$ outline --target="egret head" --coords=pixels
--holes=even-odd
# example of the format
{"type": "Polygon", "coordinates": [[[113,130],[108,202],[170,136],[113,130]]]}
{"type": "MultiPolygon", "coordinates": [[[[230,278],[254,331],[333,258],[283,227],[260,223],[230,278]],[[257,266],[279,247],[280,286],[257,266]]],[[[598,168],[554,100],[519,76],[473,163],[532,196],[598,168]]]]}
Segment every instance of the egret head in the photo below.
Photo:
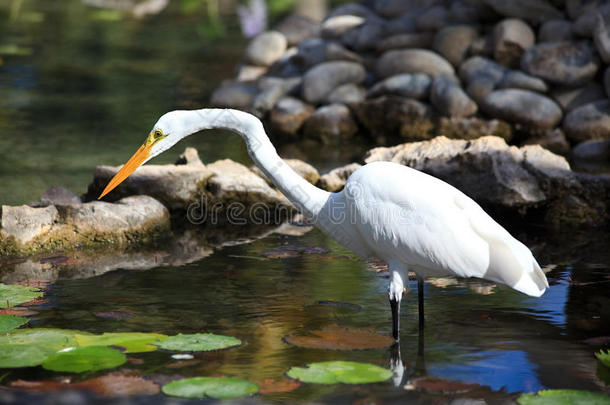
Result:
{"type": "Polygon", "coordinates": [[[165,114],[161,117],[153,127],[143,144],[111,180],[98,198],[102,198],[120,184],[140,166],[149,160],[170,148],[186,135],[184,126],[181,124],[181,120],[175,115],[181,113],[178,111],[165,114]]]}

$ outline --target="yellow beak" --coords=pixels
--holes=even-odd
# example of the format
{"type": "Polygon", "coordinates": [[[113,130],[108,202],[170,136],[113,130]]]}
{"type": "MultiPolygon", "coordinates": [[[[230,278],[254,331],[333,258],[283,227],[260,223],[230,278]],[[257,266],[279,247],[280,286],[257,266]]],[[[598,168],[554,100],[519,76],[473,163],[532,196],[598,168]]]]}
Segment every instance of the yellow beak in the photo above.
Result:
{"type": "Polygon", "coordinates": [[[99,200],[111,191],[121,183],[130,175],[150,156],[150,152],[152,148],[152,144],[148,145],[144,143],[138,150],[123,166],[115,176],[111,180],[106,187],[102,193],[98,198],[99,200]]]}

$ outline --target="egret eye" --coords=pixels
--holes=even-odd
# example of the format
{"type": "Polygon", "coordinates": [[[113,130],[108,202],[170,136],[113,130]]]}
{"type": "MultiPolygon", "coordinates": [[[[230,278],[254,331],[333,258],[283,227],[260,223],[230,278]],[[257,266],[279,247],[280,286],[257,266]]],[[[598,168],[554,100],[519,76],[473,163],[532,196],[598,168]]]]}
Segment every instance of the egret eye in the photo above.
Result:
{"type": "Polygon", "coordinates": [[[154,141],[155,140],[156,140],[160,139],[163,135],[163,133],[159,130],[155,130],[153,134],[154,141]]]}

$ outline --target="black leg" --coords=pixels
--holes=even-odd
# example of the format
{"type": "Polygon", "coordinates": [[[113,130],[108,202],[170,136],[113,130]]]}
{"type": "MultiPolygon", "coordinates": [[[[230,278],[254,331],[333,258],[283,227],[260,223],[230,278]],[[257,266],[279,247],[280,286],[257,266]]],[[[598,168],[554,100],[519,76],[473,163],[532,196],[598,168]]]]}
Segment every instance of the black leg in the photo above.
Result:
{"type": "Polygon", "coordinates": [[[390,299],[390,302],[392,314],[392,318],[393,332],[392,332],[395,342],[399,342],[399,318],[400,306],[400,302],[401,301],[397,300],[390,299]]]}
{"type": "Polygon", "coordinates": [[[424,283],[423,279],[419,278],[418,279],[418,298],[419,320],[419,329],[422,330],[424,329],[424,283]]]}

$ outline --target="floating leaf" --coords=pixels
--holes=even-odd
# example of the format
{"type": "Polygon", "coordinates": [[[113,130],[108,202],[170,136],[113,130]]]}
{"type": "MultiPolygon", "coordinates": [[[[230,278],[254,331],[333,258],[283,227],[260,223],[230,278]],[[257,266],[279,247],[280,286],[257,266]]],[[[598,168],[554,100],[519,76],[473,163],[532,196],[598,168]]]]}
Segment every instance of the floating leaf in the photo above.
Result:
{"type": "Polygon", "coordinates": [[[329,361],[309,364],[305,367],[292,367],[287,374],[289,377],[310,383],[327,384],[343,383],[352,384],[357,384],[379,382],[385,381],[394,375],[391,371],[372,364],[346,361],[329,361]]]}
{"type": "Polygon", "coordinates": [[[101,335],[88,335],[76,334],[75,336],[78,346],[84,347],[89,346],[117,346],[125,349],[124,353],[148,352],[157,350],[157,346],[151,344],[157,341],[157,340],[167,338],[167,336],[162,334],[131,332],[126,333],[104,333],[101,335]]]}
{"type": "Polygon", "coordinates": [[[38,312],[27,308],[17,307],[13,307],[15,308],[5,309],[0,309],[0,315],[9,315],[24,316],[29,316],[38,314],[38,312]]]}
{"type": "Polygon", "coordinates": [[[38,347],[46,351],[50,354],[65,348],[77,346],[75,335],[77,333],[85,334],[87,332],[81,332],[70,330],[47,328],[32,328],[30,329],[21,329],[15,330],[6,335],[0,335],[0,345],[28,345],[38,347]]]}
{"type": "Polygon", "coordinates": [[[102,396],[153,395],[159,393],[160,389],[158,385],[151,381],[140,377],[130,376],[126,376],[119,374],[110,374],[102,377],[90,379],[75,383],[70,383],[59,381],[28,381],[18,380],[11,383],[11,387],[44,392],[67,390],[81,390],[90,391],[102,396]]]}
{"type": "Polygon", "coordinates": [[[485,387],[475,383],[466,383],[458,381],[449,380],[432,376],[418,378],[409,382],[405,387],[406,390],[415,389],[433,393],[454,394],[468,392],[481,389],[485,387]]]}
{"type": "Polygon", "coordinates": [[[25,344],[0,344],[0,368],[14,368],[36,366],[42,363],[51,354],[43,347],[33,346],[25,344]]]}
{"type": "Polygon", "coordinates": [[[36,288],[18,285],[7,285],[0,282],[0,308],[4,308],[16,306],[22,303],[31,301],[43,295],[44,294],[36,289],[36,288]]]}
{"type": "Polygon", "coordinates": [[[128,312],[120,311],[106,311],[102,312],[98,312],[94,313],[95,316],[103,319],[107,319],[118,320],[132,318],[134,317],[134,314],[128,312]]]}
{"type": "Polygon", "coordinates": [[[230,377],[198,377],[194,378],[190,378],[174,381],[162,387],[162,391],[168,395],[185,398],[203,398],[224,399],[235,398],[255,394],[258,390],[258,386],[255,384],[246,380],[230,377]]]}
{"type": "Polygon", "coordinates": [[[333,326],[331,326],[319,331],[311,331],[312,336],[287,336],[283,339],[288,343],[300,347],[317,349],[338,350],[355,350],[374,349],[390,347],[394,344],[394,339],[389,336],[379,334],[370,329],[333,326]]]}
{"type": "Polygon", "coordinates": [[[28,322],[28,318],[18,316],[10,315],[0,315],[0,333],[5,333],[17,328],[23,325],[28,322]]]}
{"type": "Polygon", "coordinates": [[[595,353],[596,358],[603,364],[608,367],[610,367],[610,351],[603,352],[605,351],[601,350],[599,351],[601,352],[595,353]]]}
{"type": "Polygon", "coordinates": [[[302,385],[299,380],[289,379],[284,378],[280,380],[270,379],[265,379],[264,381],[255,383],[259,386],[259,393],[263,394],[276,393],[290,392],[298,388],[302,385]]]}
{"type": "Polygon", "coordinates": [[[540,391],[536,394],[522,394],[517,400],[518,403],[522,405],[606,405],[610,404],[610,397],[600,393],[585,391],[564,389],[566,390],[559,389],[561,390],[548,390],[540,391]]]}
{"type": "Polygon", "coordinates": [[[69,348],[56,353],[48,357],[42,364],[43,368],[54,371],[67,372],[75,372],[94,371],[116,367],[126,362],[126,356],[118,350],[102,346],[88,346],[90,347],[69,348]]]}
{"type": "Polygon", "coordinates": [[[182,334],[165,338],[160,340],[154,344],[166,350],[187,351],[207,351],[223,349],[235,346],[241,345],[242,342],[238,339],[233,337],[208,333],[204,334],[182,334]]]}

